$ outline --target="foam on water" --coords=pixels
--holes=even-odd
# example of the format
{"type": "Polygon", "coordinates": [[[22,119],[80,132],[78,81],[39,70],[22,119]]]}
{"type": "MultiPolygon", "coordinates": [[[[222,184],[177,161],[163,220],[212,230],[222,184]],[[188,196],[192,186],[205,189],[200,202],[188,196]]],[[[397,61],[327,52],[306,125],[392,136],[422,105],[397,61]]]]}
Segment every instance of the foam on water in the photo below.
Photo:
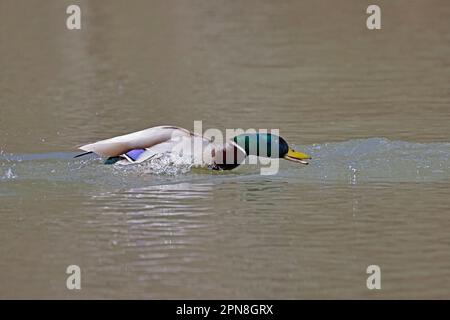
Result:
{"type": "MultiPolygon", "coordinates": [[[[421,182],[448,181],[450,177],[450,143],[414,143],[402,141],[392,141],[382,138],[371,138],[304,146],[294,146],[299,150],[313,155],[309,167],[285,161],[280,161],[281,167],[278,173],[274,178],[293,179],[312,182],[342,182],[352,184],[375,181],[398,182],[421,182]]],[[[103,160],[94,156],[86,159],[73,159],[74,153],[58,152],[42,154],[0,154],[0,181],[44,179],[54,181],[76,181],[81,183],[100,184],[128,185],[132,182],[140,181],[144,183],[166,183],[175,176],[181,177],[185,180],[205,179],[238,178],[258,174],[259,170],[254,166],[242,166],[231,172],[214,172],[207,170],[192,170],[192,160],[180,157],[166,156],[157,157],[139,165],[121,166],[116,165],[110,166],[103,165],[103,160]]]]}
{"type": "Polygon", "coordinates": [[[335,143],[328,143],[306,147],[305,150],[313,156],[310,168],[302,171],[302,175],[308,178],[316,180],[330,180],[347,181],[354,184],[360,181],[420,182],[449,180],[450,176],[450,143],[414,143],[402,141],[393,141],[383,138],[370,138],[353,140],[335,143]]]}
{"type": "Polygon", "coordinates": [[[190,157],[183,157],[168,155],[163,155],[163,156],[152,158],[151,160],[141,164],[144,173],[149,174],[162,174],[175,175],[182,174],[186,173],[190,171],[193,165],[193,159],[190,157]]]}

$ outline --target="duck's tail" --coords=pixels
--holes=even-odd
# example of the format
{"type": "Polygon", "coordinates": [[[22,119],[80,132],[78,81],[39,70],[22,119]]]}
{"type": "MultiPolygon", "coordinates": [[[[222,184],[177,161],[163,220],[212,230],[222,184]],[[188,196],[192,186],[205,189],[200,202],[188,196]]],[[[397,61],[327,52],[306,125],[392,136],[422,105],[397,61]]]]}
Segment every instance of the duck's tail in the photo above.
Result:
{"type": "Polygon", "coordinates": [[[85,152],[81,154],[79,154],[73,157],[76,158],[81,157],[86,155],[94,153],[91,151],[87,152],[85,152]]]}

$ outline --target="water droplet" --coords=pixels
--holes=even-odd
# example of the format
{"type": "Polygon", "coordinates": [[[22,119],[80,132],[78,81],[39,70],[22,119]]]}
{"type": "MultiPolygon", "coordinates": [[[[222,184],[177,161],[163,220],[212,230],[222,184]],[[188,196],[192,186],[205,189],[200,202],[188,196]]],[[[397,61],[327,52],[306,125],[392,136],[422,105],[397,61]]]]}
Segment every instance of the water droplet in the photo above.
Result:
{"type": "Polygon", "coordinates": [[[4,180],[11,180],[17,178],[17,177],[16,173],[15,175],[12,169],[10,168],[8,168],[4,174],[1,179],[4,180]]]}

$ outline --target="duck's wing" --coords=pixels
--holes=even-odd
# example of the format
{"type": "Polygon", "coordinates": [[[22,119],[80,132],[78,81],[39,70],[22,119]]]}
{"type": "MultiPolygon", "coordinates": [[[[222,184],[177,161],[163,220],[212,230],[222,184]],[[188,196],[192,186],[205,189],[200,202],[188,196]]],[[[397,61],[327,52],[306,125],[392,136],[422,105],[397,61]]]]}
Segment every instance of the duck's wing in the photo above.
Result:
{"type": "Polygon", "coordinates": [[[112,138],[81,146],[79,149],[88,152],[92,152],[101,156],[110,157],[120,156],[134,149],[146,149],[151,148],[159,144],[169,141],[174,138],[182,136],[189,137],[194,135],[187,130],[179,127],[169,126],[159,126],[112,138]]]}

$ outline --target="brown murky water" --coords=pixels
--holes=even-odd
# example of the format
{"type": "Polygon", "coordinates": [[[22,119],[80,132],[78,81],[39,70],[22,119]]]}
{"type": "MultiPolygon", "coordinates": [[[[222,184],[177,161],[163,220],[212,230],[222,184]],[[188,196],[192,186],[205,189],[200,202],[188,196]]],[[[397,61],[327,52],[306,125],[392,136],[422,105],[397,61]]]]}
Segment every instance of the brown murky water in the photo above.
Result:
{"type": "Polygon", "coordinates": [[[382,30],[370,32],[365,26],[367,1],[188,1],[76,1],[82,9],[82,30],[70,31],[65,28],[66,8],[72,1],[0,1],[0,298],[450,298],[450,19],[449,1],[377,1],[382,10],[382,30]],[[126,170],[102,165],[100,159],[72,159],[76,145],[161,124],[171,124],[193,129],[193,120],[203,120],[203,128],[277,128],[289,142],[314,156],[309,167],[284,162],[277,176],[262,176],[252,167],[221,174],[193,170],[177,174],[151,174],[141,168],[126,170]],[[82,271],[82,290],[66,290],[66,266],[78,264],[82,271]],[[381,266],[382,290],[369,291],[366,286],[366,267],[372,264],[381,266]]]}

